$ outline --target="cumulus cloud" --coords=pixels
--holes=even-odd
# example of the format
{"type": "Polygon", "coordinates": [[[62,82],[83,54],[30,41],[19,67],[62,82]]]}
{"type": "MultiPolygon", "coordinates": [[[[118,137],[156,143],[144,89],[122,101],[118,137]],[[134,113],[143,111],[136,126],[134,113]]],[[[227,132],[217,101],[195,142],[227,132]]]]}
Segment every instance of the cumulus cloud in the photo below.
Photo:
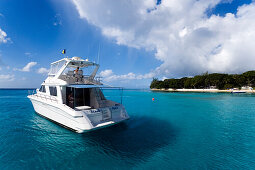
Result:
{"type": "Polygon", "coordinates": [[[108,77],[112,75],[113,75],[113,71],[109,69],[107,69],[105,70],[100,72],[100,76],[103,77],[108,77]]]}
{"type": "Polygon", "coordinates": [[[26,66],[21,69],[17,69],[20,71],[26,72],[30,72],[31,68],[35,66],[37,63],[38,62],[29,62],[26,66]]]}
{"type": "Polygon", "coordinates": [[[0,44],[3,43],[7,43],[9,39],[8,37],[7,39],[7,33],[5,32],[0,28],[0,44]]]}
{"type": "Polygon", "coordinates": [[[114,74],[114,72],[112,70],[108,69],[107,70],[101,71],[99,75],[103,78],[104,81],[109,82],[125,80],[138,80],[151,78],[156,75],[152,74],[154,73],[150,73],[143,75],[137,75],[131,72],[127,74],[119,75],[114,74]]]}
{"type": "Polygon", "coordinates": [[[0,81],[11,81],[15,80],[15,76],[13,75],[8,74],[4,75],[5,74],[0,74],[0,81]]]}
{"type": "Polygon", "coordinates": [[[39,68],[37,71],[37,73],[41,74],[45,74],[49,73],[49,69],[45,68],[41,67],[43,68],[39,68]]]}
{"type": "MultiPolygon", "coordinates": [[[[155,51],[155,58],[163,63],[151,73],[158,76],[174,77],[193,75],[208,71],[211,72],[220,72],[237,73],[249,70],[255,69],[255,50],[254,46],[255,32],[255,2],[248,5],[240,6],[236,14],[229,13],[224,16],[219,16],[215,15],[207,16],[206,12],[214,7],[222,1],[218,0],[180,0],[176,1],[162,0],[160,4],[156,6],[156,0],[124,0],[120,1],[112,0],[96,0],[90,1],[76,0],[72,0],[81,18],[100,28],[104,35],[117,41],[115,43],[136,48],[143,48],[150,51],[155,51]]],[[[138,77],[129,72],[128,78],[138,77]]],[[[117,78],[125,77],[123,75],[117,78]]]]}

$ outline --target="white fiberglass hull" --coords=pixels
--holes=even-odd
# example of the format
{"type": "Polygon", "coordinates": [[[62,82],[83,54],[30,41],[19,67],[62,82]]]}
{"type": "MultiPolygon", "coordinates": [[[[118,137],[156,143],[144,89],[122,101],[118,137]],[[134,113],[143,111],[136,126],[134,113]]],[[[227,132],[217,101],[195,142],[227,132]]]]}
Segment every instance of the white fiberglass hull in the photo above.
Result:
{"type": "MultiPolygon", "coordinates": [[[[91,111],[88,110],[84,111],[86,112],[78,111],[74,111],[80,113],[76,116],[70,114],[70,110],[66,109],[66,107],[63,107],[63,103],[62,105],[41,101],[29,96],[30,99],[33,105],[35,112],[44,117],[66,128],[79,133],[83,133],[89,131],[114,125],[123,121],[129,118],[126,114],[118,114],[121,115],[114,118],[113,118],[106,121],[100,121],[96,120],[98,116],[101,112],[97,112],[99,113],[95,116],[89,117],[86,113],[91,111]]],[[[124,111],[126,110],[123,108],[120,110],[124,111]]]]}

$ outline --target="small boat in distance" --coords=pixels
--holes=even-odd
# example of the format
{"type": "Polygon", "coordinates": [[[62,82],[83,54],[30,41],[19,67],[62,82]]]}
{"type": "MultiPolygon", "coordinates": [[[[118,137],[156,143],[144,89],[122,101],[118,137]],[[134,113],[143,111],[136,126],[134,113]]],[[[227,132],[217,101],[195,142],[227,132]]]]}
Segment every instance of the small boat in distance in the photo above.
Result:
{"type": "Polygon", "coordinates": [[[105,87],[100,81],[101,80],[95,78],[97,72],[99,68],[98,64],[76,57],[71,58],[64,58],[58,61],[51,63],[51,68],[47,78],[42,84],[40,89],[37,89],[35,94],[29,95],[28,96],[32,103],[35,111],[40,115],[52,121],[76,132],[81,133],[88,131],[113,125],[128,119],[130,119],[122,103],[119,103],[106,99],[101,89],[105,87]],[[83,71],[92,67],[93,69],[91,75],[84,75],[83,71]]]}
{"type": "Polygon", "coordinates": [[[238,90],[235,90],[231,91],[231,93],[248,93],[246,91],[238,90]]]}

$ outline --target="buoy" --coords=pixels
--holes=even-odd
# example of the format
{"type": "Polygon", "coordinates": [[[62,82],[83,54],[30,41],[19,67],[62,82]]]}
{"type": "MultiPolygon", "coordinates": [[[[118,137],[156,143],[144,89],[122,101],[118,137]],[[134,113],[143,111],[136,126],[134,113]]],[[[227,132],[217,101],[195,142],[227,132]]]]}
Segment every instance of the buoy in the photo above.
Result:
{"type": "Polygon", "coordinates": [[[154,101],[154,98],[152,98],[152,101],[154,101]]]}

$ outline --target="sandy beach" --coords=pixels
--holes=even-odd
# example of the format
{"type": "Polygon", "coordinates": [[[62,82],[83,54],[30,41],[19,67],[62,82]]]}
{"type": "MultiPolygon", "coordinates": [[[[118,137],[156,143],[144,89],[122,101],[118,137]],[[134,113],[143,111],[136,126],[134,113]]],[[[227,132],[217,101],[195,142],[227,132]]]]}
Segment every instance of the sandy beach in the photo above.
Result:
{"type": "Polygon", "coordinates": [[[153,91],[157,91],[172,92],[192,92],[207,93],[225,93],[238,92],[251,93],[255,93],[255,90],[233,90],[231,89],[227,90],[211,89],[173,89],[169,88],[171,89],[150,89],[153,91]]]}

